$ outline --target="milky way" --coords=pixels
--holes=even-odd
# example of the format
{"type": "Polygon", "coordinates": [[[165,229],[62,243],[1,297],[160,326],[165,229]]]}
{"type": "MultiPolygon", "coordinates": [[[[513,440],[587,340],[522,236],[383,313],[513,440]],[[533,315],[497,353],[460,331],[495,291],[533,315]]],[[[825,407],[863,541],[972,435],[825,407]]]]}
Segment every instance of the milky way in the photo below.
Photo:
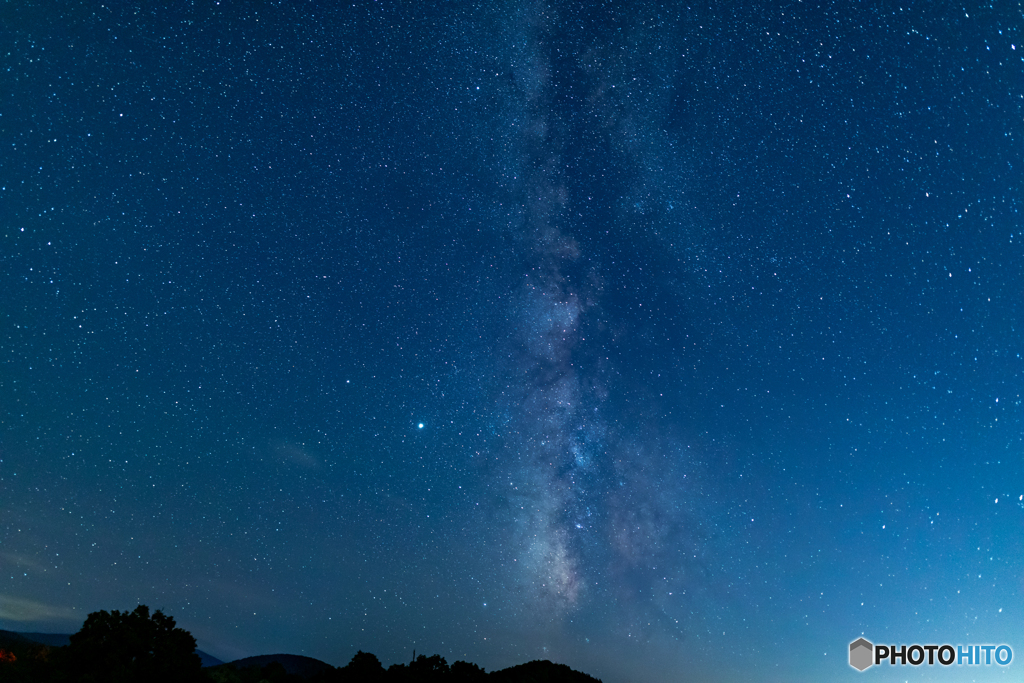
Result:
{"type": "MultiPolygon", "coordinates": [[[[679,619],[668,614],[678,611],[694,560],[697,531],[684,529],[691,506],[684,477],[687,468],[696,469],[678,439],[661,439],[656,414],[661,408],[648,392],[633,392],[638,405],[629,411],[617,395],[635,378],[625,378],[607,351],[617,345],[629,352],[633,330],[610,315],[604,304],[607,286],[601,260],[613,258],[595,235],[622,232],[615,215],[583,219],[589,186],[570,176],[587,162],[577,140],[588,135],[607,148],[605,152],[616,163],[636,164],[628,152],[629,108],[610,99],[609,74],[591,69],[567,92],[574,77],[559,70],[585,71],[583,63],[557,59],[561,43],[589,42],[581,29],[561,29],[555,9],[538,5],[513,28],[519,31],[510,43],[524,46],[511,60],[518,98],[507,105],[519,114],[515,192],[518,208],[510,224],[520,256],[521,280],[515,290],[509,315],[509,342],[500,347],[510,358],[503,414],[511,414],[494,487],[507,487],[508,508],[515,521],[515,562],[533,608],[568,623],[574,613],[613,601],[620,605],[616,619],[634,629],[656,616],[655,628],[682,637],[679,619]],[[672,579],[657,575],[659,565],[673,567],[672,579]],[[634,415],[632,424],[609,415],[634,415]]],[[[610,54],[619,46],[591,44],[610,54]]]]}

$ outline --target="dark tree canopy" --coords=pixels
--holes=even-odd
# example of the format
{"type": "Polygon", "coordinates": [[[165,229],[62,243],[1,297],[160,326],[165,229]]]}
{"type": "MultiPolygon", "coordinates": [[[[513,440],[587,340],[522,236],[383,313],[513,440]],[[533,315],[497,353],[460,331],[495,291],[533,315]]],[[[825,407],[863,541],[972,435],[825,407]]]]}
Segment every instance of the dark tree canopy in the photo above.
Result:
{"type": "Polygon", "coordinates": [[[202,677],[201,660],[195,652],[196,641],[186,630],[176,627],[174,619],[158,611],[150,615],[148,606],[140,605],[133,611],[94,612],[90,614],[79,632],[71,636],[65,655],[66,668],[71,680],[80,683],[191,683],[202,677]]]}
{"type": "Polygon", "coordinates": [[[487,679],[487,674],[483,668],[473,663],[462,661],[461,660],[453,663],[450,668],[450,680],[456,683],[479,683],[487,679]]]}
{"type": "Polygon", "coordinates": [[[366,653],[360,650],[353,657],[347,666],[341,669],[342,679],[350,683],[377,683],[385,677],[385,670],[377,657],[370,653],[366,653]]]}

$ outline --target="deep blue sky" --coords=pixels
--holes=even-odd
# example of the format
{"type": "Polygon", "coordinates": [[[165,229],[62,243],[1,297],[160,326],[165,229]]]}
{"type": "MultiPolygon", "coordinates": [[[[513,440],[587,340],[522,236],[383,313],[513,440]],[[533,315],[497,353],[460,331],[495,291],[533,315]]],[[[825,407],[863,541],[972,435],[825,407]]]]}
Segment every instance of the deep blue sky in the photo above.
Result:
{"type": "Polygon", "coordinates": [[[1024,55],[1021,8],[1011,3],[552,3],[223,3],[204,1],[172,7],[9,2],[0,13],[0,628],[71,632],[95,609],[163,608],[219,658],[288,651],[344,665],[359,648],[391,664],[418,652],[474,661],[489,670],[545,657],[614,682],[964,679],[1012,676],[1024,660],[1024,473],[1021,401],[1024,55]],[[853,672],[846,662],[847,643],[862,635],[875,642],[1010,643],[1017,656],[1009,668],[853,672]]]}

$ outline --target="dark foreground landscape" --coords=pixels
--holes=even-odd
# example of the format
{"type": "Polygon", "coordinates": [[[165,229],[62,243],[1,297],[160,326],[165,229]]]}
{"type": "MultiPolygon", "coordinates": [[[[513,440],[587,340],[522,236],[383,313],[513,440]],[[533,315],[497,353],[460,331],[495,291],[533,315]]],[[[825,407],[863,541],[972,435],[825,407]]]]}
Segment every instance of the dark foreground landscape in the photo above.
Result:
{"type": "Polygon", "coordinates": [[[196,641],[189,632],[176,626],[174,619],[157,610],[151,616],[148,607],[141,605],[132,612],[101,611],[90,614],[79,632],[71,635],[0,631],[0,683],[168,683],[188,682],[233,683],[547,683],[601,683],[598,679],[551,661],[535,661],[490,673],[473,663],[457,661],[450,665],[439,655],[428,656],[420,655],[408,664],[394,664],[385,669],[375,655],[358,651],[345,667],[335,667],[314,658],[287,654],[262,655],[225,663],[196,649],[196,641]]]}

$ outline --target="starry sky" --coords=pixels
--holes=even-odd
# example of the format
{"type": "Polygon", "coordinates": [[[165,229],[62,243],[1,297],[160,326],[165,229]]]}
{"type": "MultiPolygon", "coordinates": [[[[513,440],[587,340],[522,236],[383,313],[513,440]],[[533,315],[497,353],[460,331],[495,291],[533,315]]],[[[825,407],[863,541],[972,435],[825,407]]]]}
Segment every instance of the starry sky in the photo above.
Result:
{"type": "Polygon", "coordinates": [[[344,665],[359,648],[389,664],[432,652],[496,669],[543,657],[615,683],[671,681],[968,680],[1012,677],[1024,656],[1024,444],[1021,439],[1024,48],[1020,3],[868,2],[690,3],[557,1],[288,3],[199,0],[187,3],[8,2],[0,17],[0,629],[71,632],[95,609],[163,608],[220,659],[286,651],[344,665]],[[862,635],[876,643],[1009,643],[1017,656],[1007,667],[853,671],[847,645],[862,635]]]}

